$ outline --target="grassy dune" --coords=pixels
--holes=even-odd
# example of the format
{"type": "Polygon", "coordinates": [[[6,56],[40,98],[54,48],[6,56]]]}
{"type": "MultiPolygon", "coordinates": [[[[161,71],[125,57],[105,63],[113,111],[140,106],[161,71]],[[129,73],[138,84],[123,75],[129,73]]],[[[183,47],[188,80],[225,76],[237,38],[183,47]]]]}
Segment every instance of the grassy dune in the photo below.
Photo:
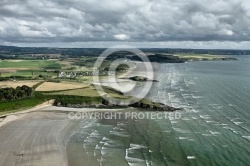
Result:
{"type": "Polygon", "coordinates": [[[38,105],[44,102],[46,100],[39,98],[38,98],[32,97],[34,98],[30,98],[16,101],[4,102],[0,103],[0,115],[21,111],[25,109],[28,109],[38,105]]]}

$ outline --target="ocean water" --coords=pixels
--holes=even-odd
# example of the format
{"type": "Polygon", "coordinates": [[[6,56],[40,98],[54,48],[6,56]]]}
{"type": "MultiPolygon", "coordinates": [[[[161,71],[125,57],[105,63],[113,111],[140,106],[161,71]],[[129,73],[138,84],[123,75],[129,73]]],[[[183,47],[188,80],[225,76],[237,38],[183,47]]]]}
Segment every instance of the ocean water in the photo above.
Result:
{"type": "Polygon", "coordinates": [[[158,83],[155,83],[148,97],[153,100],[177,107],[184,108],[179,119],[172,118],[164,119],[138,119],[122,118],[115,120],[96,120],[88,118],[81,121],[77,127],[75,128],[67,147],[69,165],[87,165],[126,166],[130,165],[135,166],[142,166],[146,165],[159,166],[164,166],[168,165],[173,166],[199,165],[206,166],[244,166],[250,164],[250,60],[250,56],[236,56],[240,61],[193,62],[182,64],[162,64],[157,74],[158,83]]]}

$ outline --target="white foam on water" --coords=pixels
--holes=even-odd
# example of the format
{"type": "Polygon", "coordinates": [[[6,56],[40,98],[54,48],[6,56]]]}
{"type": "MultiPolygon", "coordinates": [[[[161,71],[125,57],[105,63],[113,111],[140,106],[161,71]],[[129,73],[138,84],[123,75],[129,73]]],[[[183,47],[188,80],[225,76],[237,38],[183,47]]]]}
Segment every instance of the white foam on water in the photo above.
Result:
{"type": "Polygon", "coordinates": [[[129,137],[129,135],[124,132],[115,131],[111,131],[110,134],[115,135],[121,137],[129,137]]]}
{"type": "Polygon", "coordinates": [[[84,145],[86,142],[86,144],[95,142],[95,141],[88,138],[84,140],[84,145]]]}
{"type": "Polygon", "coordinates": [[[166,130],[162,132],[168,133],[172,132],[170,131],[172,130],[166,130]]]}
{"type": "Polygon", "coordinates": [[[104,136],[102,140],[105,141],[111,141],[111,140],[105,137],[104,136]]]}
{"type": "Polygon", "coordinates": [[[185,108],[187,114],[188,113],[193,113],[195,111],[193,109],[189,109],[185,108]]]}
{"type": "Polygon", "coordinates": [[[187,159],[191,160],[192,159],[196,159],[196,157],[194,156],[187,156],[187,159]]]}
{"type": "Polygon", "coordinates": [[[118,123],[117,126],[126,126],[126,124],[124,123],[118,123]]]}
{"type": "Polygon", "coordinates": [[[172,127],[172,129],[178,132],[183,133],[190,133],[190,131],[181,129],[180,128],[176,128],[172,127]]]}
{"type": "Polygon", "coordinates": [[[182,120],[187,121],[192,120],[190,118],[184,117],[186,118],[182,118],[182,120]]]}
{"type": "Polygon", "coordinates": [[[95,146],[95,150],[98,150],[102,148],[98,145],[98,144],[95,146]]]}
{"type": "Polygon", "coordinates": [[[146,162],[146,161],[141,159],[129,157],[125,156],[125,158],[130,166],[140,166],[145,164],[146,162]]]}
{"type": "Polygon", "coordinates": [[[94,131],[96,132],[91,133],[89,137],[98,138],[100,138],[101,135],[97,132],[99,131],[94,131]]]}
{"type": "Polygon", "coordinates": [[[108,148],[113,146],[112,142],[105,142],[107,143],[103,143],[105,144],[103,145],[105,149],[107,148],[108,150],[108,148]]]}
{"type": "Polygon", "coordinates": [[[230,130],[234,130],[230,127],[228,126],[223,126],[222,128],[230,130]]]}
{"type": "Polygon", "coordinates": [[[214,105],[216,106],[212,106],[212,108],[221,110],[224,106],[218,105],[214,105]]]}
{"type": "Polygon", "coordinates": [[[214,121],[206,121],[206,123],[217,123],[214,121]]]}
{"type": "Polygon", "coordinates": [[[215,135],[209,134],[201,134],[204,136],[209,137],[213,136],[215,135]]]}
{"type": "Polygon", "coordinates": [[[219,124],[215,124],[215,125],[222,126],[228,126],[230,124],[226,124],[220,123],[219,124]]]}
{"type": "Polygon", "coordinates": [[[250,136],[241,136],[244,138],[248,139],[250,142],[250,136]]]}
{"type": "Polygon", "coordinates": [[[175,124],[179,123],[179,122],[175,120],[171,120],[171,124],[175,124]]]}
{"type": "Polygon", "coordinates": [[[125,158],[129,165],[132,166],[137,166],[146,165],[144,164],[148,165],[147,163],[149,162],[142,159],[137,158],[129,157],[129,153],[133,153],[133,150],[140,149],[142,146],[143,148],[146,147],[141,145],[135,144],[130,144],[130,147],[132,148],[126,149],[126,153],[125,158]]]}
{"type": "Polygon", "coordinates": [[[220,132],[214,131],[216,132],[210,131],[211,134],[215,135],[222,134],[220,132]]]}
{"type": "Polygon", "coordinates": [[[133,149],[146,149],[147,147],[142,145],[136,144],[132,144],[131,142],[129,150],[131,149],[135,150],[133,149]]]}
{"type": "Polygon", "coordinates": [[[196,113],[201,112],[198,110],[193,109],[193,112],[196,113]]]}
{"type": "Polygon", "coordinates": [[[101,151],[102,156],[106,154],[110,153],[114,150],[106,148],[102,148],[101,151]]]}
{"type": "Polygon", "coordinates": [[[101,144],[105,144],[105,142],[103,141],[98,142],[101,144]]]}
{"type": "Polygon", "coordinates": [[[240,133],[239,132],[235,130],[231,131],[236,134],[240,133]]]}
{"type": "Polygon", "coordinates": [[[236,125],[239,125],[245,122],[232,122],[236,125]]]}
{"type": "Polygon", "coordinates": [[[201,96],[193,96],[195,95],[191,96],[195,99],[201,99],[205,97],[201,96]]]}
{"type": "Polygon", "coordinates": [[[200,118],[208,120],[212,118],[211,117],[210,115],[200,115],[200,118]]]}

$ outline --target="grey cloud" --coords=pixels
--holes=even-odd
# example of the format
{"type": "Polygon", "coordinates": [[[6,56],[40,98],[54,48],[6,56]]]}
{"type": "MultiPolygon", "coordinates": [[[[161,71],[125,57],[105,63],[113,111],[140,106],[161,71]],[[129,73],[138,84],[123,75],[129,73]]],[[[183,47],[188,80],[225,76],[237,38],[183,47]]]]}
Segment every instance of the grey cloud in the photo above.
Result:
{"type": "Polygon", "coordinates": [[[144,42],[186,41],[250,41],[250,2],[242,0],[205,0],[201,1],[191,0],[154,0],[156,1],[148,0],[115,0],[107,0],[104,2],[96,0],[42,0],[38,1],[30,0],[2,0],[0,3],[0,40],[5,42],[22,43],[41,43],[64,42],[90,42],[115,41],[144,42]]]}

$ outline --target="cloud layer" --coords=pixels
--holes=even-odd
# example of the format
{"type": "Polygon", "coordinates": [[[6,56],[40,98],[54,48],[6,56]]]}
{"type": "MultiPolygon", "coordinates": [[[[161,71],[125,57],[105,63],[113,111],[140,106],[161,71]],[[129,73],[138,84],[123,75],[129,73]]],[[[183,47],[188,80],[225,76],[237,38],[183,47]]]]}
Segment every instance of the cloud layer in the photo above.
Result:
{"type": "Polygon", "coordinates": [[[200,1],[194,0],[119,0],[107,0],[103,1],[93,0],[42,0],[38,1],[30,0],[1,0],[0,5],[0,39],[2,42],[19,43],[33,43],[74,42],[113,42],[117,41],[140,42],[195,41],[201,41],[205,42],[214,41],[250,41],[250,2],[243,0],[204,0],[200,1]]]}

